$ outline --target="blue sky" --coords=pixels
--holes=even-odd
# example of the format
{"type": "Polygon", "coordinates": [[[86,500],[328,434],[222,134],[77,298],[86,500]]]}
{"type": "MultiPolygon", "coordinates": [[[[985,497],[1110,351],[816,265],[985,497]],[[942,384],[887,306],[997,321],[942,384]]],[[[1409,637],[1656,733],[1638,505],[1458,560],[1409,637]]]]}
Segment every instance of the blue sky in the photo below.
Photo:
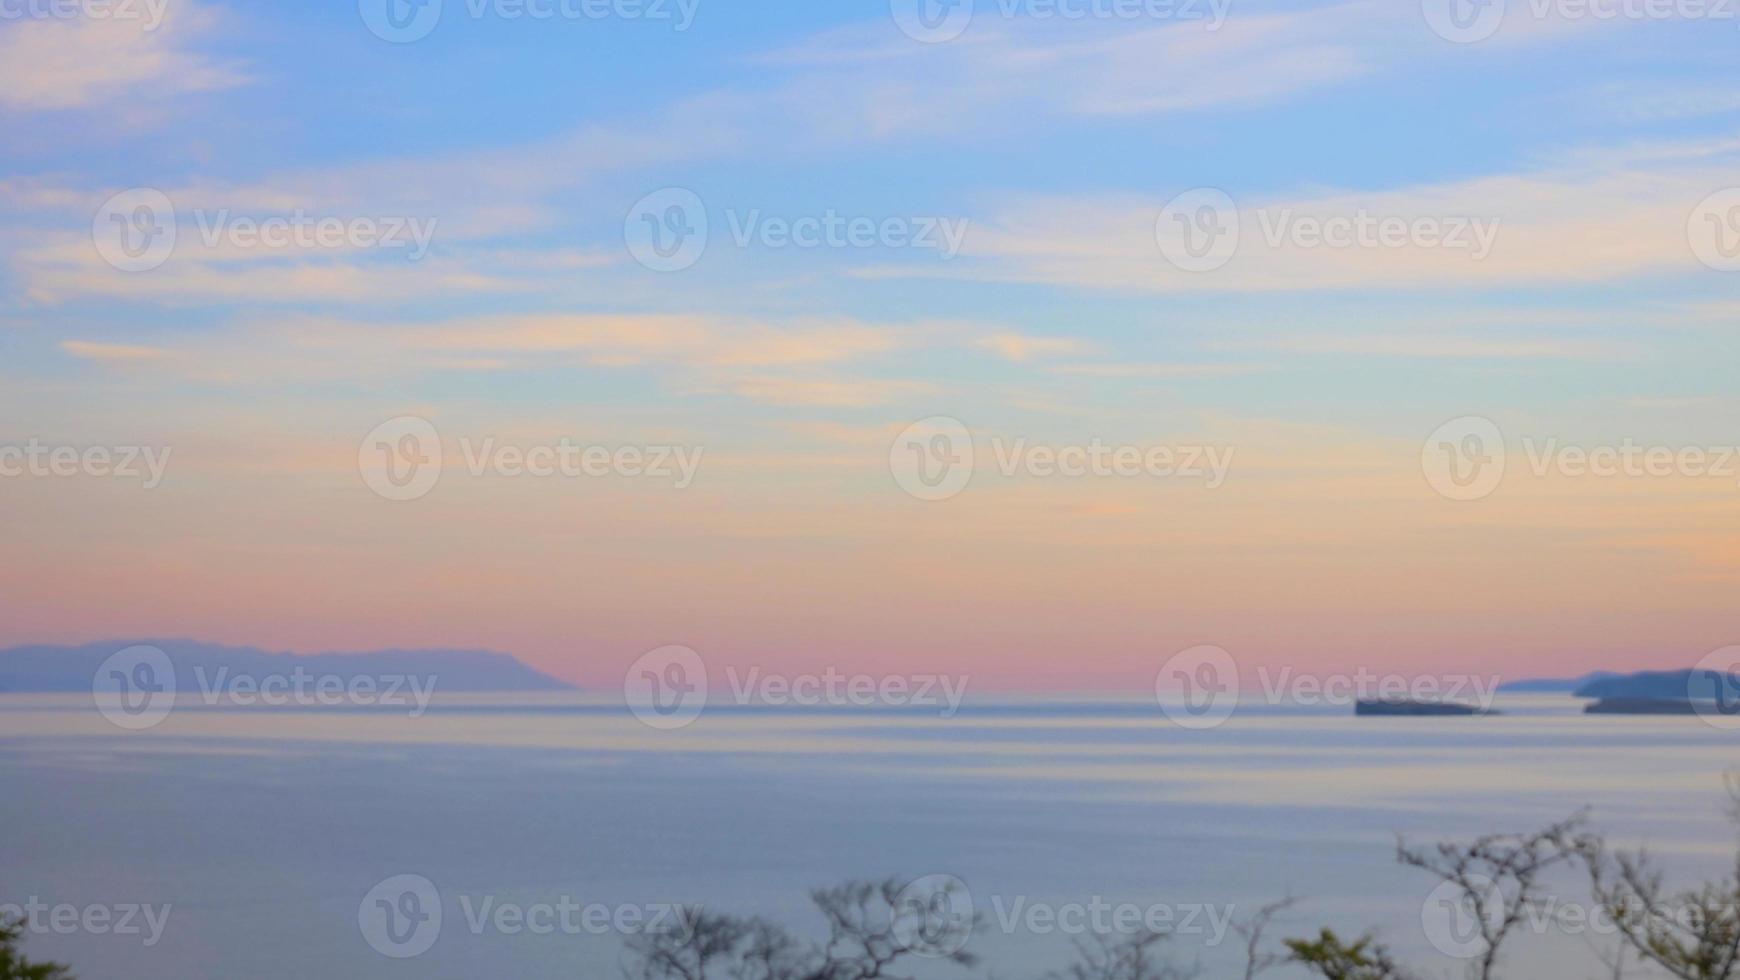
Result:
{"type": "MultiPolygon", "coordinates": [[[[1607,660],[1677,660],[1720,639],[1718,608],[1740,561],[1732,485],[1536,486],[1476,507],[1447,508],[1419,479],[1419,443],[1448,417],[1492,417],[1507,436],[1678,447],[1736,442],[1736,274],[1698,259],[1698,210],[1740,182],[1740,22],[1721,7],[1628,4],[1498,3],[1491,36],[1461,44],[1433,32],[1439,0],[1416,3],[1231,3],[1217,27],[1167,14],[1106,17],[1113,0],[1064,4],[1090,16],[1048,19],[1045,3],[979,0],[959,37],[925,44],[900,30],[907,4],[698,3],[686,31],[612,7],[605,18],[508,19],[501,4],[446,0],[426,38],[393,44],[365,26],[378,0],[328,5],[162,0],[162,23],[9,11],[0,21],[0,401],[11,441],[162,442],[181,448],[177,496],[144,504],[6,486],[36,528],[17,543],[55,571],[20,589],[88,578],[91,564],[187,555],[173,579],[230,596],[222,616],[125,598],[167,587],[104,578],[105,626],[304,646],[407,642],[408,600],[347,580],[361,607],[323,591],[320,568],[369,547],[426,572],[416,521],[377,523],[349,456],[378,421],[411,413],[453,430],[537,437],[577,430],[604,440],[686,439],[713,448],[718,483],[677,522],[625,490],[611,498],[609,535],[647,569],[680,567],[704,534],[756,541],[736,559],[781,563],[791,547],[890,548],[888,501],[887,441],[914,419],[944,414],[985,432],[1063,443],[1192,439],[1236,443],[1254,467],[1247,509],[1220,496],[1179,510],[1108,489],[994,487],[952,532],[990,534],[963,572],[1007,561],[1008,535],[1060,507],[1130,516],[1022,557],[1075,568],[1095,543],[1163,542],[1182,514],[1216,531],[1181,547],[1230,588],[1226,540],[1317,582],[1319,606],[1368,582],[1372,555],[1431,551],[1459,533],[1479,559],[1403,578],[1452,606],[1519,532],[1550,553],[1500,619],[1512,625],[1541,607],[1570,610],[1577,642],[1526,641],[1518,652],[1568,664],[1578,642],[1602,643],[1607,660]],[[1264,221],[1357,215],[1491,226],[1490,254],[1433,246],[1329,248],[1263,239],[1264,221]],[[364,245],[274,249],[199,237],[202,223],[294,217],[431,225],[427,255],[364,245]],[[827,216],[962,229],[958,252],[893,244],[808,248],[731,240],[734,225],[827,216]],[[1203,187],[1236,201],[1241,248],[1226,266],[1197,272],[1172,267],[1155,237],[1169,201],[1203,187]],[[625,242],[648,195],[668,187],[696,194],[711,226],[704,253],[674,272],[645,268],[625,242]],[[104,260],[105,207],[139,188],[163,192],[179,229],[174,254],[148,270],[122,271],[104,260]],[[1641,581],[1679,585],[1670,651],[1612,627],[1641,581]],[[239,587],[222,571],[278,560],[307,548],[288,575],[322,626],[272,612],[266,585],[239,587]],[[1584,568],[1593,556],[1631,570],[1574,598],[1537,581],[1584,568]],[[249,521],[258,508],[302,515],[267,529],[249,521]]],[[[733,618],[648,622],[638,607],[597,628],[600,645],[772,642],[733,618]]],[[[508,640],[571,676],[585,673],[552,617],[483,601],[466,622],[512,610],[508,640]]],[[[1443,654],[1408,598],[1379,599],[1375,620],[1423,629],[1395,645],[1420,663],[1443,654]]],[[[474,522],[512,540],[522,499],[481,491],[463,498],[474,522]]],[[[46,597],[15,629],[70,638],[74,602],[46,597]]],[[[1090,632],[1108,643],[1137,629],[1143,609],[1123,608],[1090,632]]],[[[856,636],[874,606],[846,603],[823,635],[856,636]]],[[[1042,584],[953,598],[985,615],[1042,584]]],[[[1080,636],[1083,606],[1048,612],[1047,636],[1080,636]]],[[[502,564],[573,570],[531,545],[502,564]]],[[[1197,632],[1253,632],[1198,609],[1197,632]]],[[[866,557],[841,582],[888,573],[866,557]]],[[[440,539],[455,548],[477,543],[447,523],[440,539]]],[[[1466,636],[1504,656],[1499,631],[1466,636]]],[[[876,646],[911,648],[913,636],[888,633],[876,646]]]]}

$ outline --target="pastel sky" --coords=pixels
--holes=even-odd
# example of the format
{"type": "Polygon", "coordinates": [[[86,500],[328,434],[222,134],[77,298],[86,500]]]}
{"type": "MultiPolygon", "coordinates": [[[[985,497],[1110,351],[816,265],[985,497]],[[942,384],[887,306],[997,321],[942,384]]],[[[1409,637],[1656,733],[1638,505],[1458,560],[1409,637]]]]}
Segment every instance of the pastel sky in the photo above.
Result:
{"type": "Polygon", "coordinates": [[[980,689],[1143,689],[1173,651],[1215,643],[1249,664],[1545,675],[1686,665],[1740,639],[1740,474],[1592,477],[1530,467],[1538,446],[1728,447],[1740,443],[1740,280],[1698,235],[1740,235],[1721,193],[1740,184],[1740,20],[1666,4],[1664,16],[1579,17],[1581,7],[1514,0],[1489,37],[1463,44],[1434,32],[1434,2],[1261,2],[1166,4],[1063,3],[1066,9],[1134,15],[1058,17],[1040,0],[976,0],[958,37],[914,39],[911,2],[617,1],[600,16],[514,17],[511,0],[446,0],[426,37],[382,38],[381,4],[115,0],[139,18],[14,0],[0,15],[0,445],[170,448],[162,485],[94,474],[1,476],[0,644],[174,635],[306,651],[404,646],[489,646],[591,687],[614,685],[634,656],[669,643],[768,671],[965,672],[980,689]],[[695,478],[472,476],[463,446],[557,444],[699,447],[695,478]],[[998,451],[1025,446],[1217,447],[1234,455],[1224,479],[1000,473],[998,451]],[[1273,223],[1361,215],[1492,228],[1486,251],[1422,244],[1334,247],[1265,239],[1273,223]],[[1239,253],[1219,269],[1181,270],[1156,240],[1169,201],[1201,187],[1222,190],[1238,207],[1239,253]],[[970,430],[976,465],[966,488],[941,501],[903,491],[890,452],[909,425],[938,415],[970,430]],[[1472,501],[1439,493],[1421,460],[1435,429],[1469,415],[1497,425],[1508,461],[1501,485],[1472,501]],[[371,431],[403,415],[428,420],[444,449],[439,483],[416,500],[385,499],[358,462],[371,431]],[[427,254],[351,240],[264,248],[224,229],[275,216],[428,227],[427,254]],[[138,188],[162,193],[178,230],[174,254],[144,272],[115,267],[109,201],[138,188]],[[766,221],[832,215],[898,228],[962,230],[954,250],[895,241],[803,249],[764,234],[766,221]],[[669,217],[667,187],[693,193],[708,223],[705,252],[671,272],[636,259],[636,229],[669,217]]]}

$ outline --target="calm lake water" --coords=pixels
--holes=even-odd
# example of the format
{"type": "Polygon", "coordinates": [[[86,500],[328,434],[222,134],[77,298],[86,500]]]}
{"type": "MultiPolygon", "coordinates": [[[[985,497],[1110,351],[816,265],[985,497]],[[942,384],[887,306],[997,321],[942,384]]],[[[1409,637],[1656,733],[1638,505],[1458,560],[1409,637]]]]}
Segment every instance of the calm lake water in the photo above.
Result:
{"type": "MultiPolygon", "coordinates": [[[[1674,873],[1716,876],[1728,867],[1735,837],[1724,816],[1724,769],[1740,764],[1740,736],[1688,718],[1587,717],[1565,696],[1500,697],[1500,718],[1354,719],[1343,709],[1244,708],[1217,730],[1183,731],[1148,704],[1100,699],[969,701],[955,718],[917,710],[710,710],[686,729],[656,732],[613,704],[577,696],[440,697],[422,718],[388,710],[222,709],[183,703],[158,727],[132,733],[109,725],[84,696],[0,696],[0,901],[94,906],[170,905],[158,941],[82,928],[32,934],[26,951],[72,964],[81,978],[618,977],[622,923],[677,903],[768,915],[809,936],[820,930],[805,890],[854,878],[958,875],[987,925],[967,942],[999,977],[1037,976],[1067,959],[1072,936],[1031,909],[1134,908],[1190,927],[1173,945],[1209,977],[1228,976],[1241,960],[1237,941],[1214,942],[1214,923],[1288,894],[1302,899],[1276,933],[1372,928],[1430,975],[1461,976],[1461,964],[1433,948],[1423,916],[1433,880],[1393,862],[1395,834],[1421,841],[1537,827],[1587,805],[1613,840],[1648,844],[1674,873]],[[358,913],[378,884],[405,874],[428,879],[443,917],[425,953],[396,959],[371,947],[358,913]],[[566,903],[582,909],[541,935],[494,917],[502,906],[532,912],[566,903]]],[[[1517,945],[1512,976],[1539,978],[1595,977],[1605,937],[1548,929],[1517,945]]],[[[932,962],[924,976],[978,976],[932,962]]],[[[1583,900],[1569,881],[1561,900],[1583,900]]]]}

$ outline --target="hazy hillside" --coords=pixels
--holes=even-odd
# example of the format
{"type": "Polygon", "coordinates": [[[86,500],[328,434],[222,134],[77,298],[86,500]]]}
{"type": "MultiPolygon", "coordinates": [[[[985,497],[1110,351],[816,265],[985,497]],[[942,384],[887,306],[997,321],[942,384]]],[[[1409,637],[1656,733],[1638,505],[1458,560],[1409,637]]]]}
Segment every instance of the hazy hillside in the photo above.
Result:
{"type": "Polygon", "coordinates": [[[1577,688],[1573,693],[1578,697],[1608,699],[1621,698],[1668,699],[1715,699],[1721,681],[1721,676],[1709,670],[1678,670],[1674,671],[1643,672],[1594,680],[1577,688]]]}
{"type": "Polygon", "coordinates": [[[90,691],[94,673],[107,657],[134,644],[154,645],[166,653],[180,678],[193,678],[197,670],[209,674],[226,667],[231,675],[263,676],[288,673],[299,667],[307,672],[343,678],[399,674],[437,677],[441,691],[549,691],[569,689],[573,686],[534,669],[506,654],[481,650],[400,650],[304,655],[270,652],[251,647],[232,647],[185,640],[146,640],[107,641],[79,646],[30,645],[0,650],[0,690],[15,692],[53,692],[90,691]]]}
{"type": "Polygon", "coordinates": [[[1500,692],[1519,693],[1567,693],[1574,692],[1589,684],[1602,680],[1619,677],[1620,675],[1604,671],[1597,671],[1575,678],[1545,678],[1518,680],[1502,684],[1499,688],[1500,692]]]}

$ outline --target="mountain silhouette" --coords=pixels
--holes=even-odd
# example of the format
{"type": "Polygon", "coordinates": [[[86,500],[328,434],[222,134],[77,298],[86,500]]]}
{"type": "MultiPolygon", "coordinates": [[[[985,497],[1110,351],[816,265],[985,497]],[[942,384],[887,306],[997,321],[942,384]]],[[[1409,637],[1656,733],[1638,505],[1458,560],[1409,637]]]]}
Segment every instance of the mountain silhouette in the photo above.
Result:
{"type": "Polygon", "coordinates": [[[254,647],[217,645],[184,639],[144,639],[106,641],[75,646],[27,645],[0,650],[0,689],[13,693],[90,691],[96,671],[107,658],[119,651],[139,644],[163,650],[180,678],[192,678],[197,671],[209,675],[226,668],[230,676],[262,677],[289,673],[299,668],[304,672],[341,678],[390,675],[418,675],[436,677],[443,692],[484,691],[569,691],[573,686],[524,664],[508,654],[484,650],[432,649],[393,649],[352,653],[325,653],[306,655],[266,651],[254,647]]]}

